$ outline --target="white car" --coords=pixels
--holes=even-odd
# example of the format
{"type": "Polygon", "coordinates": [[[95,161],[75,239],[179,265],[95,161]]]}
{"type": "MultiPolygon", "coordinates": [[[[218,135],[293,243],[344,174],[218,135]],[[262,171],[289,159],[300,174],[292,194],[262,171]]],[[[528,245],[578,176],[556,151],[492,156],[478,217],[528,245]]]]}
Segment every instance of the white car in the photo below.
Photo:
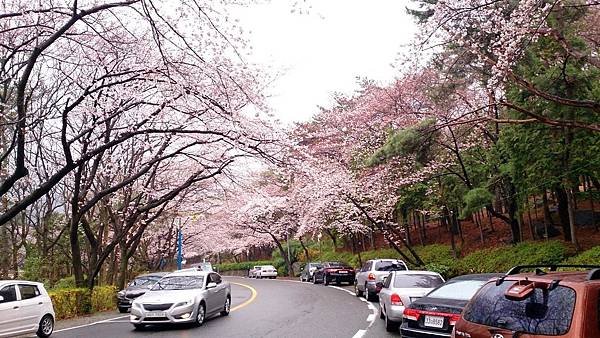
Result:
{"type": "Polygon", "coordinates": [[[7,337],[32,333],[36,333],[40,337],[49,337],[52,333],[54,329],[54,322],[55,314],[51,300],[42,283],[26,281],[6,280],[0,280],[0,337],[7,337]]]}
{"type": "Polygon", "coordinates": [[[147,292],[133,301],[130,314],[130,321],[136,329],[140,329],[147,325],[182,323],[194,323],[199,326],[208,318],[219,313],[223,316],[229,315],[231,304],[231,288],[229,282],[222,280],[220,275],[214,272],[197,271],[187,271],[183,270],[174,272],[163,277],[147,292]]]}
{"type": "Polygon", "coordinates": [[[255,273],[256,278],[268,278],[275,279],[277,276],[277,271],[275,267],[271,265],[263,265],[265,266],[260,266],[259,271],[258,269],[255,273]]]}

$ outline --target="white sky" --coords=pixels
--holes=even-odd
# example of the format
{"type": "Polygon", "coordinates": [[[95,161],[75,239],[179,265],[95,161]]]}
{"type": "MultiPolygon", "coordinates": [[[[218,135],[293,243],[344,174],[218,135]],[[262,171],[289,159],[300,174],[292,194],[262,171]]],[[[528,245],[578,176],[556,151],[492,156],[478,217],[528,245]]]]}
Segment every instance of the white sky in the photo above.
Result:
{"type": "Polygon", "coordinates": [[[237,9],[231,13],[240,19],[240,24],[249,34],[250,44],[253,48],[253,54],[247,61],[263,65],[280,74],[267,92],[275,116],[285,123],[308,120],[318,110],[317,105],[329,106],[333,92],[351,93],[356,87],[356,75],[384,82],[392,80],[397,72],[391,67],[404,45],[410,42],[416,29],[413,19],[406,13],[405,7],[410,4],[408,0],[325,0],[299,1],[299,7],[293,6],[293,1],[272,0],[268,2],[237,9]],[[298,9],[307,9],[311,6],[308,14],[298,14],[298,9]]]}

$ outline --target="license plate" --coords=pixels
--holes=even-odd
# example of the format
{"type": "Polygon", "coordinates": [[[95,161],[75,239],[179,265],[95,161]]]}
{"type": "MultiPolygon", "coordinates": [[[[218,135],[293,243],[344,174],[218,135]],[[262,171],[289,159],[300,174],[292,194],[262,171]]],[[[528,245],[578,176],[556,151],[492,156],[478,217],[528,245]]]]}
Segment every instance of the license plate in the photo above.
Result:
{"type": "Polygon", "coordinates": [[[345,271],[338,271],[339,274],[346,274],[349,272],[345,271]]]}
{"type": "Polygon", "coordinates": [[[430,327],[439,328],[443,328],[444,324],[444,317],[434,316],[425,316],[424,323],[425,326],[430,327]]]}
{"type": "Polygon", "coordinates": [[[146,317],[166,317],[166,313],[164,312],[148,312],[146,315],[146,317]]]}

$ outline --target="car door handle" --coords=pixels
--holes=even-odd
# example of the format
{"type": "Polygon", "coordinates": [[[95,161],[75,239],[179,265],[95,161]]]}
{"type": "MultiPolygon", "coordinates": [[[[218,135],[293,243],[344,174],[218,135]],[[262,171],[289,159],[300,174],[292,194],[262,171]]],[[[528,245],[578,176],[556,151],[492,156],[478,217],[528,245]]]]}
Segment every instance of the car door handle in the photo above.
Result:
{"type": "Polygon", "coordinates": [[[44,303],[42,302],[38,302],[38,305],[42,305],[44,303]]]}
{"type": "Polygon", "coordinates": [[[18,309],[20,307],[18,306],[14,306],[13,309],[18,309]]]}

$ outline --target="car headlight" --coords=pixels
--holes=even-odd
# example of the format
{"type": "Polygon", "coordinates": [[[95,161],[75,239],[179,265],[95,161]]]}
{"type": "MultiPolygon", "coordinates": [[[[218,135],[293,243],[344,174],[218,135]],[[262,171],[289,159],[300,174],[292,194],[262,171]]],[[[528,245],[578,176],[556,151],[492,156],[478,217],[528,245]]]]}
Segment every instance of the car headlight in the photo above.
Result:
{"type": "Polygon", "coordinates": [[[118,292],[117,295],[118,297],[123,298],[125,297],[125,292],[126,291],[122,290],[118,292]]]}
{"type": "Polygon", "coordinates": [[[177,307],[190,305],[194,303],[194,300],[187,300],[189,301],[181,302],[178,303],[174,306],[177,307]]]}

